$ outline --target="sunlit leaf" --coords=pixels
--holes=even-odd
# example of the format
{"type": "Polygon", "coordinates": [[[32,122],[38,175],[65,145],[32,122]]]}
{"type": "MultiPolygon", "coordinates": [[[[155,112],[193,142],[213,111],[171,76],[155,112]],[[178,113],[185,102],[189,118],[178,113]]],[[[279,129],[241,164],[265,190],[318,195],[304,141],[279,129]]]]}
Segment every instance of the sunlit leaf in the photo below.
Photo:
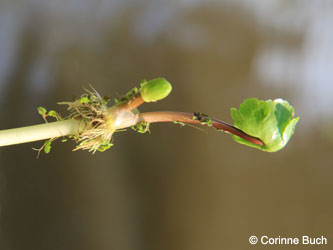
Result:
{"type": "Polygon", "coordinates": [[[230,112],[235,126],[250,135],[259,138],[264,142],[264,146],[260,146],[247,141],[237,136],[232,135],[233,139],[239,143],[270,152],[274,152],[281,149],[286,145],[293,134],[296,125],[300,117],[294,117],[294,108],[286,101],[281,99],[262,101],[255,98],[247,98],[240,106],[239,111],[235,108],[231,108],[230,112]]]}

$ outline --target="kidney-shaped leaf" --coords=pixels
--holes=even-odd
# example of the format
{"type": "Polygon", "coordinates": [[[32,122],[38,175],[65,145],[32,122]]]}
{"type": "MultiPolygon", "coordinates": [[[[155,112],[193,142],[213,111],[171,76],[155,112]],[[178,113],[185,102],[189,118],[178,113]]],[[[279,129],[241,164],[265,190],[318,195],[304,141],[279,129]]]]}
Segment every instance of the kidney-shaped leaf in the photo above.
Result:
{"type": "Polygon", "coordinates": [[[247,98],[240,106],[238,111],[236,108],[231,108],[230,112],[235,126],[250,135],[259,138],[264,142],[264,146],[260,146],[247,141],[237,136],[231,135],[236,142],[270,152],[274,152],[281,149],[286,145],[293,134],[296,125],[300,117],[293,118],[294,114],[294,108],[286,101],[281,99],[262,101],[255,98],[247,98]]]}

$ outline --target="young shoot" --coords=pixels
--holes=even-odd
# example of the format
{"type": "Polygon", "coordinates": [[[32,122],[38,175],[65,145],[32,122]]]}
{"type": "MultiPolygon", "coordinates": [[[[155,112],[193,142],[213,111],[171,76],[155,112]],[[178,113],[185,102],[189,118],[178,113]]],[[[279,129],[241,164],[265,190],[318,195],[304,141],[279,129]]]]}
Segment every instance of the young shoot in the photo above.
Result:
{"type": "Polygon", "coordinates": [[[77,144],[73,151],[80,150],[87,150],[93,153],[97,151],[103,152],[113,146],[113,136],[115,132],[130,128],[139,133],[150,133],[150,124],[158,122],[170,122],[181,125],[192,124],[206,126],[231,134],[235,141],[264,151],[273,152],[280,150],[287,144],[294,131],[299,118],[294,118],[294,109],[288,102],[281,99],[260,101],[255,98],[248,98],[241,104],[239,110],[232,108],[231,114],[234,126],[199,112],[190,113],[171,111],[164,111],[140,113],[136,107],[148,102],[155,102],[163,99],[169,95],[172,90],[171,84],[165,78],[158,78],[148,81],[142,80],[139,88],[135,87],[119,99],[115,99],[115,105],[109,105],[110,97],[102,96],[91,86],[81,97],[71,102],[61,102],[57,104],[67,105],[69,114],[64,118],[54,110],[47,111],[44,107],[38,107],[38,112],[46,123],[31,126],[0,131],[0,146],[5,146],[41,140],[47,140],[38,151],[44,150],[45,154],[51,151],[51,143],[60,137],[62,142],[73,139],[77,144]],[[49,122],[47,118],[55,119],[57,121],[49,122]]]}

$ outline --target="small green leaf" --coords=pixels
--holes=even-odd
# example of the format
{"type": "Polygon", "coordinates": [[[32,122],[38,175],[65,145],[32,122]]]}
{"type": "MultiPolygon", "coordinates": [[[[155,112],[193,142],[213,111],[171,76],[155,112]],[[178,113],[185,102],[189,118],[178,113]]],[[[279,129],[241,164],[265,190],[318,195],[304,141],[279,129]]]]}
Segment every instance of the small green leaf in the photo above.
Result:
{"type": "Polygon", "coordinates": [[[131,126],[131,128],[135,131],[139,133],[148,133],[146,132],[150,133],[150,124],[147,122],[144,121],[140,122],[134,126],[131,126]]]}
{"type": "Polygon", "coordinates": [[[182,127],[185,126],[185,123],[175,120],[173,122],[174,124],[178,124],[182,126],[182,127]]]}
{"type": "Polygon", "coordinates": [[[117,98],[114,98],[114,101],[117,106],[120,102],[117,98]]]}
{"type": "Polygon", "coordinates": [[[50,151],[51,149],[51,141],[52,143],[51,139],[46,141],[45,140],[44,147],[44,151],[47,155],[50,151]]]}
{"type": "Polygon", "coordinates": [[[48,113],[48,117],[49,116],[56,118],[58,117],[58,115],[56,111],[52,110],[51,109],[48,113]]]}
{"type": "Polygon", "coordinates": [[[200,113],[202,112],[195,112],[193,113],[193,117],[192,119],[200,122],[201,125],[206,125],[210,127],[212,126],[212,121],[210,117],[206,114],[200,113]]]}
{"type": "Polygon", "coordinates": [[[148,82],[147,81],[145,78],[142,78],[140,82],[140,87],[141,87],[148,82]]]}
{"type": "Polygon", "coordinates": [[[110,96],[103,96],[102,100],[103,99],[105,105],[107,105],[111,98],[110,96]]]}
{"type": "Polygon", "coordinates": [[[133,88],[125,94],[126,95],[122,97],[121,100],[123,102],[127,102],[134,98],[137,94],[139,91],[140,90],[136,87],[133,88]]]}
{"type": "Polygon", "coordinates": [[[210,127],[212,126],[212,121],[210,117],[206,117],[206,119],[205,117],[201,123],[202,125],[206,125],[210,127]]]}
{"type": "Polygon", "coordinates": [[[39,114],[43,116],[44,115],[48,112],[47,111],[45,108],[40,106],[40,107],[37,108],[39,114]]]}
{"type": "Polygon", "coordinates": [[[112,143],[108,141],[104,141],[104,142],[100,144],[97,150],[100,152],[103,152],[113,146],[113,143],[112,143]]]}
{"type": "Polygon", "coordinates": [[[84,95],[82,97],[81,95],[80,102],[81,104],[86,103],[84,104],[88,104],[90,100],[88,96],[84,95]]]}
{"type": "Polygon", "coordinates": [[[145,102],[154,102],[163,99],[169,95],[172,90],[172,86],[166,79],[162,78],[157,78],[152,80],[144,82],[141,82],[141,88],[140,90],[141,96],[145,102]]]}
{"type": "Polygon", "coordinates": [[[240,106],[239,110],[232,108],[230,110],[234,125],[249,135],[259,138],[264,142],[264,146],[260,146],[247,141],[237,136],[232,135],[233,139],[239,143],[260,149],[264,151],[273,152],[277,151],[285,147],[293,134],[296,125],[300,117],[293,118],[294,112],[294,108],[286,101],[281,99],[262,101],[255,98],[247,98],[240,106]]]}

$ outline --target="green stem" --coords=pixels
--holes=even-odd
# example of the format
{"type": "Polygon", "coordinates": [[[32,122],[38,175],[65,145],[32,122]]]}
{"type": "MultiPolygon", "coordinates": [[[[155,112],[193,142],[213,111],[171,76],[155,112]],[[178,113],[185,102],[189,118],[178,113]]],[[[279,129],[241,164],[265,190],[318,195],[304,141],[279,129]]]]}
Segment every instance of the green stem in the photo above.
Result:
{"type": "MultiPolygon", "coordinates": [[[[71,135],[78,135],[85,130],[85,124],[82,120],[70,119],[67,120],[59,121],[24,127],[4,130],[0,130],[0,146],[7,146],[11,145],[24,143],[66,136],[71,135]]],[[[111,107],[108,109],[109,115],[109,119],[111,119],[115,130],[129,127],[133,126],[139,122],[138,115],[135,114],[129,111],[142,103],[141,98],[139,98],[131,105],[124,105],[120,107],[111,107]]]]}
{"type": "Polygon", "coordinates": [[[42,124],[24,127],[4,130],[0,131],[0,146],[6,146],[16,144],[24,143],[52,138],[60,137],[69,135],[78,134],[79,130],[85,125],[78,120],[71,119],[69,120],[59,121],[42,124]]]}

